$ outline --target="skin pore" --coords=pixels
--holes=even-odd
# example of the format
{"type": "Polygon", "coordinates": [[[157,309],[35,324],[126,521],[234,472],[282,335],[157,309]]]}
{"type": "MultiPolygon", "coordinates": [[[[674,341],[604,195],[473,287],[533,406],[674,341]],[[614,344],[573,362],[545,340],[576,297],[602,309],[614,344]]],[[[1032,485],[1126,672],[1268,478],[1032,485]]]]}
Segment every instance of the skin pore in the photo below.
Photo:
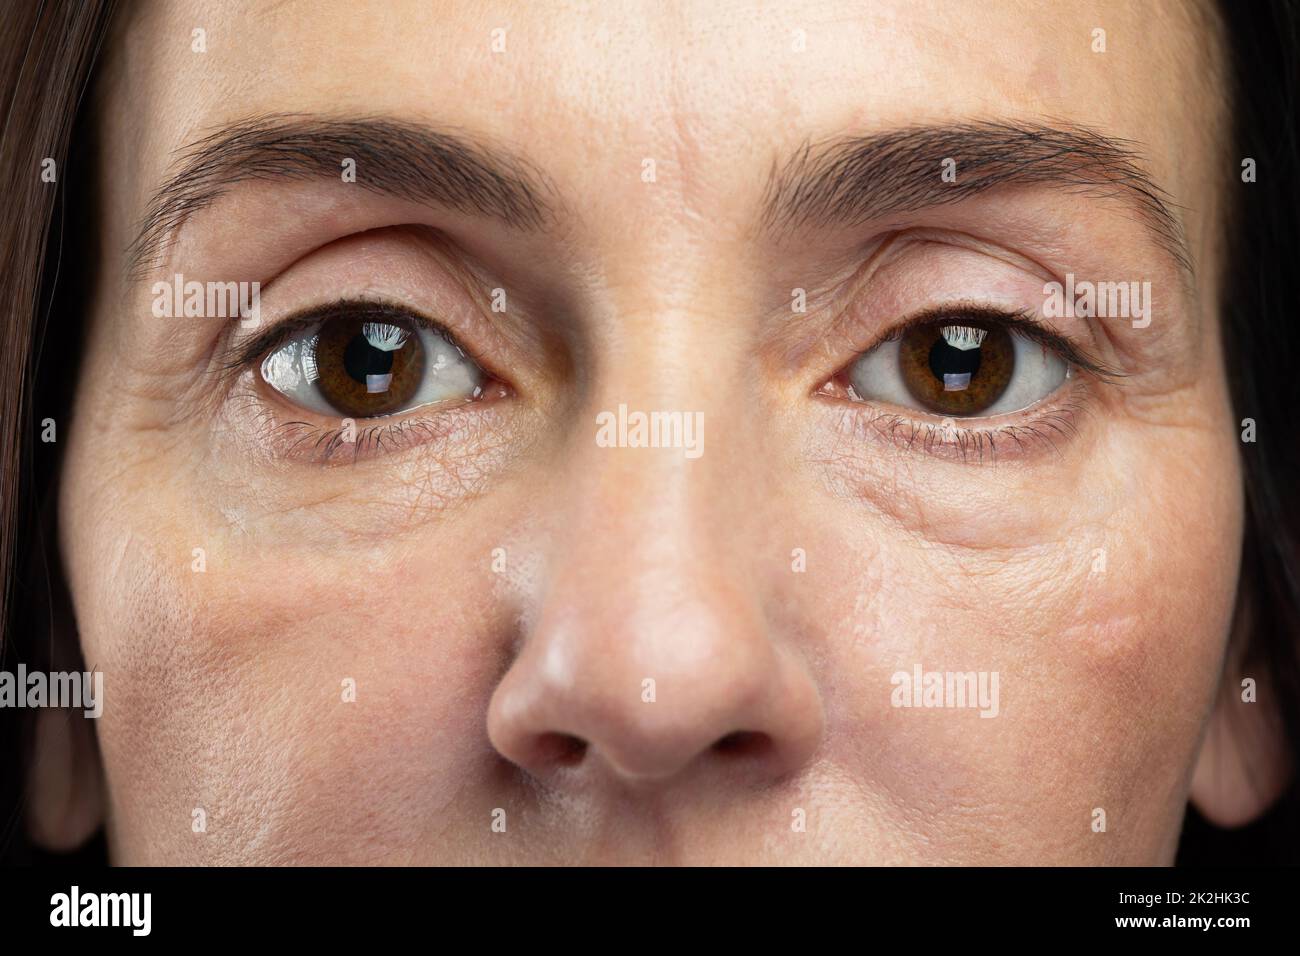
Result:
{"type": "Polygon", "coordinates": [[[1225,163],[1219,53],[1210,16],[1183,4],[651,3],[525,6],[133,3],[114,27],[98,88],[102,261],[60,491],[60,543],[84,658],[106,674],[97,750],[69,741],[80,769],[101,762],[104,787],[72,787],[37,824],[48,843],[71,843],[104,819],[115,863],[1161,863],[1171,861],[1189,795],[1213,818],[1246,820],[1267,802],[1229,772],[1191,790],[1227,656],[1242,528],[1241,479],[1216,320],[1225,163]],[[1150,283],[1152,320],[1057,318],[1054,331],[1113,376],[1077,371],[1039,404],[979,425],[854,397],[843,383],[852,365],[913,316],[957,303],[1042,317],[1045,284],[1065,278],[1150,283]],[[341,419],[296,408],[235,357],[260,335],[310,309],[356,299],[402,306],[444,327],[491,381],[480,400],[409,411],[341,456],[316,454],[341,419]],[[954,128],[1064,130],[1128,144],[1175,218],[1172,242],[1126,189],[1013,181],[915,208],[877,204],[866,217],[773,221],[768,206],[804,149],[920,128],[905,175],[972,177],[954,128]],[[155,198],[202,142],[251,122],[361,147],[377,128],[434,131],[496,158],[537,204],[525,219],[391,190],[393,142],[363,154],[349,183],[340,152],[316,173],[243,178],[191,207],[134,270],[130,257],[155,198]],[[154,281],[259,281],[261,323],[154,315],[154,281]],[[620,408],[702,413],[703,453],[599,445],[596,416],[620,408]],[[893,675],[914,669],[998,673],[999,710],[895,707],[893,675]]]}

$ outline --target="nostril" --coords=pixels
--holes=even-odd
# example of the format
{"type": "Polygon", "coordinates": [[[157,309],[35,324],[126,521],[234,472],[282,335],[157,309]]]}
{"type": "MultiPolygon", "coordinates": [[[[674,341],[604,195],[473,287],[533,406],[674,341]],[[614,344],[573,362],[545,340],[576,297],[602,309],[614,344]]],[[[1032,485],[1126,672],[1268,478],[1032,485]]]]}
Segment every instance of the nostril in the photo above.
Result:
{"type": "Polygon", "coordinates": [[[587,742],[576,736],[564,733],[552,732],[541,734],[537,741],[538,755],[545,763],[562,766],[571,766],[580,763],[586,755],[587,742]]]}
{"type": "Polygon", "coordinates": [[[717,753],[725,756],[744,757],[760,757],[766,755],[773,747],[772,739],[764,732],[738,731],[726,735],[715,742],[712,749],[717,753]]]}

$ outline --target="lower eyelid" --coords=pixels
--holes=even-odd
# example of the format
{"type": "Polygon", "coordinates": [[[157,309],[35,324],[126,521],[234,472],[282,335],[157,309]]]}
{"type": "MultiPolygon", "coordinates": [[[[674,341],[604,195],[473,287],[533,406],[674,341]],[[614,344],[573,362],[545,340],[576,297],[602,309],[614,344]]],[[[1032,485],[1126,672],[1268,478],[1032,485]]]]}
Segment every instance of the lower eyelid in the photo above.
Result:
{"type": "Polygon", "coordinates": [[[355,423],[331,427],[314,425],[304,422],[286,422],[277,427],[274,441],[282,450],[281,457],[302,460],[324,465],[353,462],[386,451],[395,451],[441,437],[429,419],[407,418],[394,422],[379,421],[374,424],[355,423]]]}
{"type": "Polygon", "coordinates": [[[1041,454],[1063,454],[1069,443],[1075,440],[1091,407],[1087,385],[1073,374],[1064,386],[1051,396],[1017,412],[986,418],[945,418],[926,412],[858,400],[847,401],[819,392],[821,398],[838,406],[841,413],[836,429],[856,442],[881,442],[905,453],[922,454],[943,460],[974,464],[1033,458],[1041,454]]]}
{"type": "Polygon", "coordinates": [[[230,423],[273,460],[296,461],[320,465],[349,464],[426,445],[438,446],[458,442],[469,447],[484,426],[474,418],[497,414],[495,406],[512,395],[508,386],[498,382],[478,397],[430,403],[384,417],[351,419],[323,415],[298,407],[262,379],[256,369],[246,369],[229,398],[237,421],[230,423]]]}

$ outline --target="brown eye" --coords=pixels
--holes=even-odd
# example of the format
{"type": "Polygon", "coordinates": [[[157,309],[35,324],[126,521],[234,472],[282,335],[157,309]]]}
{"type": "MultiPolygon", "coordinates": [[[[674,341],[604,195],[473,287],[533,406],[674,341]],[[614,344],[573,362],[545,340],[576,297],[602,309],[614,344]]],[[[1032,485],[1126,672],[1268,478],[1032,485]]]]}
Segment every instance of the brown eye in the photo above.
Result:
{"type": "Polygon", "coordinates": [[[902,381],[911,395],[927,409],[938,414],[971,416],[978,414],[993,406],[1006,390],[1013,377],[1016,350],[1010,334],[1003,328],[994,324],[964,321],[951,323],[938,322],[914,327],[904,334],[899,344],[898,359],[902,381]]]}
{"type": "Polygon", "coordinates": [[[332,417],[367,419],[397,414],[419,406],[450,401],[466,401],[481,397],[487,375],[449,336],[423,320],[392,308],[363,305],[334,307],[325,317],[269,354],[261,365],[262,378],[273,388],[305,409],[332,417]]]}
{"type": "Polygon", "coordinates": [[[1016,412],[1038,403],[1060,389],[1069,376],[1071,365],[1062,355],[1066,346],[1052,347],[1009,324],[1017,319],[1013,314],[1000,318],[983,311],[956,309],[949,313],[933,312],[933,318],[905,326],[902,333],[890,336],[869,351],[861,355],[844,371],[854,397],[863,402],[883,403],[951,418],[992,417],[1016,412]]]}
{"type": "Polygon", "coordinates": [[[320,328],[315,347],[315,362],[318,375],[317,386],[322,396],[337,411],[348,417],[366,418],[389,414],[401,408],[413,398],[420,385],[425,362],[424,351],[418,335],[405,325],[362,318],[340,317],[325,321],[320,328]]]}

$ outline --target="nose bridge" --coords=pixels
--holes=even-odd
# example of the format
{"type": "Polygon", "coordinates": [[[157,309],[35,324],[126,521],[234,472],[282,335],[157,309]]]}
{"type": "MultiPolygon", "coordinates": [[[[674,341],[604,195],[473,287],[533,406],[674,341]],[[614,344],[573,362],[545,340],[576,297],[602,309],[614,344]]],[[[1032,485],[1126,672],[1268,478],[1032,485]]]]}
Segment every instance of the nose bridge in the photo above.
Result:
{"type": "Polygon", "coordinates": [[[717,494],[728,478],[721,461],[721,449],[708,445],[710,415],[706,409],[680,409],[683,441],[674,442],[675,424],[661,411],[657,420],[654,412],[621,402],[592,416],[591,426],[598,434],[589,440],[590,446],[575,458],[573,493],[567,503],[572,533],[584,535],[590,547],[610,549],[607,559],[639,565],[645,570],[669,564],[718,560],[730,544],[712,533],[717,522],[736,524],[731,515],[720,515],[716,509],[731,510],[717,494]],[[643,444],[637,430],[646,436],[658,428],[661,448],[643,444]],[[613,436],[613,445],[600,439],[613,436]],[[689,437],[684,423],[691,421],[689,437]]]}
{"type": "MultiPolygon", "coordinates": [[[[635,403],[620,402],[589,417],[591,430],[600,430],[599,420],[627,440],[608,445],[589,436],[582,451],[571,457],[563,521],[550,550],[554,558],[542,601],[542,618],[561,616],[579,622],[575,632],[599,644],[603,635],[618,635],[620,659],[650,664],[684,660],[722,625],[713,619],[727,614],[732,630],[761,629],[760,611],[748,588],[745,518],[722,492],[728,481],[720,448],[698,443],[694,448],[632,444],[628,433],[637,428],[674,428],[635,403]],[[674,634],[695,633],[687,646],[675,647],[674,634]]],[[[658,409],[696,415],[707,424],[709,416],[706,409],[658,409]]]]}
{"type": "MultiPolygon", "coordinates": [[[[748,518],[738,504],[755,489],[737,487],[738,466],[754,436],[747,426],[742,352],[735,337],[718,334],[729,324],[718,316],[724,306],[715,287],[668,260],[632,280],[616,282],[603,307],[607,340],[598,347],[597,369],[566,458],[568,533],[582,540],[571,540],[567,554],[601,555],[587,573],[620,567],[620,579],[634,591],[658,577],[661,586],[676,593],[702,573],[741,572],[745,556],[740,545],[748,518]],[[651,281],[660,272],[682,276],[676,283],[651,281]]],[[[751,473],[750,486],[762,477],[751,473]]]]}
{"type": "MultiPolygon", "coordinates": [[[[589,621],[608,613],[625,618],[635,613],[645,634],[654,610],[661,614],[670,606],[689,607],[697,619],[726,609],[734,616],[746,604],[746,619],[758,617],[757,600],[746,591],[752,584],[752,542],[764,472],[741,465],[759,454],[744,394],[743,351],[717,334],[718,316],[705,313],[711,294],[703,289],[658,296],[640,286],[626,286],[626,298],[645,297],[639,308],[626,301],[620,335],[626,346],[607,348],[567,456],[564,544],[554,548],[569,567],[552,578],[552,601],[563,592],[566,605],[588,604],[589,621]],[[618,601],[595,600],[586,583],[602,581],[601,595],[619,595],[618,601]],[[699,307],[682,307],[686,299],[694,299],[699,307]]],[[[619,621],[609,621],[608,628],[619,631],[619,621]]]]}

